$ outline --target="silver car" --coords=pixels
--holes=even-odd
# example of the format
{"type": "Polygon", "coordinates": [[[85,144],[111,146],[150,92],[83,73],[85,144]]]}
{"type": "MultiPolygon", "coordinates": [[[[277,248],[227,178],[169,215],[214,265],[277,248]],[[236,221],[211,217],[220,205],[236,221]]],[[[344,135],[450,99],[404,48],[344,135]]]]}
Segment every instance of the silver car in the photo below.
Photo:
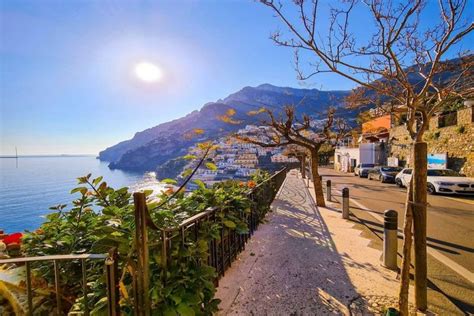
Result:
{"type": "Polygon", "coordinates": [[[358,164],[354,170],[354,174],[362,178],[363,177],[367,177],[370,170],[371,170],[376,166],[373,164],[358,164]]]}

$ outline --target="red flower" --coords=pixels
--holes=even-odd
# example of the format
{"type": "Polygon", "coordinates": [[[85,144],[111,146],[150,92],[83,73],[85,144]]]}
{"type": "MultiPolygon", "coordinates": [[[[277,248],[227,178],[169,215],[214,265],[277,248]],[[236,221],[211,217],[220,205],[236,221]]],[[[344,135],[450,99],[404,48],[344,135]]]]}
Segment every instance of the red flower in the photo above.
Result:
{"type": "Polygon", "coordinates": [[[21,239],[23,235],[22,233],[13,233],[4,238],[3,241],[6,245],[13,243],[19,244],[21,243],[21,239]]]}

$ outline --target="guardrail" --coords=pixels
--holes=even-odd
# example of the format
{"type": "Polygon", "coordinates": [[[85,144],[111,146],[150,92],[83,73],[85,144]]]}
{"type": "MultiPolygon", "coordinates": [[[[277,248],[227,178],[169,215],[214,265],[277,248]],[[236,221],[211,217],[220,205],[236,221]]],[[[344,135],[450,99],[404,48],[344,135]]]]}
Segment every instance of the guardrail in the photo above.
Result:
{"type": "MultiPolygon", "coordinates": [[[[218,207],[210,208],[185,220],[175,227],[158,228],[152,221],[146,202],[146,197],[144,193],[134,193],[135,217],[135,243],[136,265],[132,274],[133,279],[134,315],[149,315],[150,309],[149,286],[150,282],[149,263],[149,247],[161,246],[161,266],[164,272],[160,274],[161,282],[166,283],[166,270],[173,259],[171,255],[172,246],[177,245],[186,248],[189,241],[198,242],[200,226],[210,222],[217,222],[220,211],[218,207]],[[148,241],[148,228],[160,233],[159,240],[148,241]]],[[[224,226],[220,230],[220,238],[214,238],[208,241],[209,252],[206,264],[215,268],[217,273],[216,284],[240,252],[245,249],[246,242],[253,234],[269,209],[271,204],[283,183],[286,177],[287,168],[283,168],[268,179],[249,191],[247,195],[252,202],[251,212],[240,211],[239,218],[248,225],[248,233],[238,234],[235,229],[231,229],[224,226]]],[[[33,315],[33,294],[31,275],[31,262],[52,261],[53,263],[57,310],[61,312],[61,290],[59,277],[60,261],[81,261],[82,287],[84,298],[84,314],[89,315],[89,307],[87,303],[87,260],[104,260],[105,273],[107,285],[108,315],[120,315],[120,309],[118,303],[120,298],[118,288],[118,263],[116,250],[112,249],[108,254],[77,254],[49,256],[27,257],[0,260],[0,264],[14,263],[26,265],[26,287],[28,303],[28,315],[33,315]]]]}

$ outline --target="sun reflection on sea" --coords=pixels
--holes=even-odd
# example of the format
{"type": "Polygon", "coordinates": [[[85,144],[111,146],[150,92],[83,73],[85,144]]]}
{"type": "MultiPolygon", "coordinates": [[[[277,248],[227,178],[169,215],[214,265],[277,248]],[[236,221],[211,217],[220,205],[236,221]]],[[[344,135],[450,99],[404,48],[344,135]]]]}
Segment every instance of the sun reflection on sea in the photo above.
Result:
{"type": "Polygon", "coordinates": [[[169,189],[170,185],[162,183],[157,179],[156,174],[155,172],[148,172],[144,174],[143,178],[136,183],[130,186],[129,189],[130,192],[141,192],[145,190],[153,190],[153,195],[161,194],[160,193],[169,189]]]}

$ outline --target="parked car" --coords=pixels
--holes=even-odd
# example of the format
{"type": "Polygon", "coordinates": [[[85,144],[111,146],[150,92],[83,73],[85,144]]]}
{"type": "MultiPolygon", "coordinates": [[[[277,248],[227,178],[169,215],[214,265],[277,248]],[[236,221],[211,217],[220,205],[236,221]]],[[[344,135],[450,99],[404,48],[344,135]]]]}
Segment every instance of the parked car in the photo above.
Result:
{"type": "Polygon", "coordinates": [[[368,175],[369,170],[373,169],[376,166],[373,164],[358,164],[354,170],[354,174],[357,176],[362,177],[367,177],[368,175]]]}
{"type": "Polygon", "coordinates": [[[376,167],[372,169],[368,172],[368,179],[370,180],[374,179],[375,180],[381,181],[382,183],[387,182],[394,183],[395,181],[395,176],[403,169],[399,167],[379,166],[381,167],[376,167]]]}
{"type": "Polygon", "coordinates": [[[406,187],[406,182],[407,184],[409,180],[410,182],[412,170],[411,168],[403,168],[395,177],[395,183],[400,187],[406,187]]]}
{"type": "MultiPolygon", "coordinates": [[[[428,169],[427,174],[427,190],[429,194],[445,193],[448,194],[474,194],[474,178],[468,178],[451,169],[428,169]]],[[[411,179],[412,173],[412,169],[408,168],[404,168],[396,177],[395,182],[400,186],[404,186],[406,187],[411,179]]]]}

